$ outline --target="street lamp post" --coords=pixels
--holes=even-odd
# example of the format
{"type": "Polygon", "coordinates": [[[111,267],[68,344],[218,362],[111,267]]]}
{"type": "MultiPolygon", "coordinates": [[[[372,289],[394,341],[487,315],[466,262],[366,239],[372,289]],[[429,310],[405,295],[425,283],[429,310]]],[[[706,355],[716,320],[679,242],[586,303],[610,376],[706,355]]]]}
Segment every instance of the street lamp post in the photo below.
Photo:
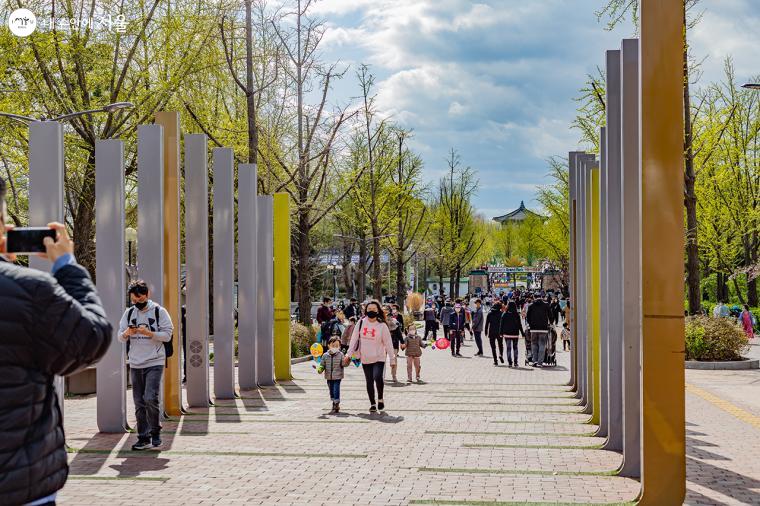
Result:
{"type": "Polygon", "coordinates": [[[117,102],[108,104],[100,108],[69,113],[50,118],[42,117],[38,118],[10,113],[0,112],[0,116],[15,120],[26,124],[37,121],[47,122],[62,121],[67,121],[83,115],[103,112],[108,113],[112,113],[122,109],[130,108],[135,105],[130,102],[117,102]]]}
{"type": "Polygon", "coordinates": [[[131,227],[127,227],[125,230],[125,238],[128,244],[128,271],[131,282],[133,275],[133,269],[134,265],[133,260],[133,250],[132,246],[137,240],[137,231],[131,227]]]}

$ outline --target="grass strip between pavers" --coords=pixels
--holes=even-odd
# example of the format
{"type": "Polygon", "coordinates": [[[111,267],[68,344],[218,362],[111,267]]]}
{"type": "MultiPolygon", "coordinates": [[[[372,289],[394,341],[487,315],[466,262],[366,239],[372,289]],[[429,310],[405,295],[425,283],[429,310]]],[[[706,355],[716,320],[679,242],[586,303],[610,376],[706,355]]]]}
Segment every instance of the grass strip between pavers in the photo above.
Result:
{"type": "Polygon", "coordinates": [[[532,432],[483,432],[461,431],[443,431],[429,430],[424,432],[427,434],[467,435],[474,436],[492,436],[496,435],[513,436],[537,436],[560,437],[592,437],[596,434],[593,432],[571,433],[532,432]]]}
{"type": "MultiPolygon", "coordinates": [[[[516,413],[531,414],[535,413],[544,414],[586,414],[579,410],[528,410],[506,409],[491,410],[475,409],[401,409],[396,408],[387,410],[390,412],[426,412],[471,413],[516,413]]],[[[539,421],[531,420],[535,423],[542,423],[539,421]]],[[[446,404],[453,404],[451,403],[443,403],[446,404]]]]}
{"type": "Polygon", "coordinates": [[[215,411],[211,413],[182,413],[182,416],[187,416],[198,417],[203,418],[209,416],[274,416],[274,413],[238,413],[233,411],[228,413],[220,413],[215,411]]]}
{"type": "Polygon", "coordinates": [[[369,456],[365,454],[320,454],[298,453],[256,452],[232,451],[201,451],[179,450],[156,450],[140,451],[128,450],[86,449],[68,448],[66,452],[71,453],[92,454],[122,456],[137,456],[154,457],[159,454],[164,455],[207,456],[273,457],[294,458],[328,458],[333,459],[342,458],[365,459],[369,456]]]}
{"type": "Polygon", "coordinates": [[[146,481],[165,482],[171,479],[168,477],[152,477],[130,476],[96,476],[80,475],[68,474],[68,480],[83,480],[106,481],[146,481]]]}
{"type": "Polygon", "coordinates": [[[524,420],[490,420],[486,423],[494,423],[513,424],[528,423],[532,424],[569,425],[579,424],[581,425],[590,424],[590,419],[586,421],[546,421],[524,420]]]}
{"type": "Polygon", "coordinates": [[[421,467],[417,469],[419,472],[434,473],[476,474],[493,474],[516,475],[562,476],[617,476],[618,470],[600,471],[559,471],[535,470],[490,469],[468,468],[439,468],[421,467]]]}
{"type": "Polygon", "coordinates": [[[497,449],[501,448],[508,449],[518,449],[522,448],[529,449],[568,449],[591,450],[598,450],[602,448],[603,444],[585,445],[556,445],[548,444],[544,445],[540,444],[484,444],[466,443],[461,446],[467,448],[497,449]]]}
{"type": "Polygon", "coordinates": [[[444,499],[411,499],[408,504],[431,505],[451,505],[474,506],[542,506],[546,505],[561,506],[578,506],[582,505],[597,506],[626,506],[635,505],[636,501],[626,502],[602,503],[545,502],[506,501],[466,500],[444,499]]]}
{"type": "MultiPolygon", "coordinates": [[[[240,422],[245,424],[256,423],[314,423],[318,424],[333,423],[371,423],[369,420],[331,420],[323,419],[301,420],[289,420],[261,419],[251,419],[242,421],[240,422]]],[[[184,421],[184,423],[190,423],[203,420],[207,418],[210,419],[214,417],[194,417],[193,419],[184,421]]],[[[169,419],[164,421],[166,423],[180,423],[180,421],[175,419],[169,419]]]]}
{"type": "MultiPolygon", "coordinates": [[[[523,406],[527,404],[535,406],[563,406],[571,408],[576,407],[572,404],[564,403],[543,403],[535,404],[531,402],[526,402],[520,403],[514,402],[510,403],[494,401],[473,401],[451,402],[443,402],[436,401],[432,402],[427,402],[426,405],[471,405],[480,406],[484,405],[489,406],[523,406]]],[[[514,410],[512,411],[527,412],[545,412],[578,413],[583,411],[579,409],[572,409],[568,410],[514,410]]]]}

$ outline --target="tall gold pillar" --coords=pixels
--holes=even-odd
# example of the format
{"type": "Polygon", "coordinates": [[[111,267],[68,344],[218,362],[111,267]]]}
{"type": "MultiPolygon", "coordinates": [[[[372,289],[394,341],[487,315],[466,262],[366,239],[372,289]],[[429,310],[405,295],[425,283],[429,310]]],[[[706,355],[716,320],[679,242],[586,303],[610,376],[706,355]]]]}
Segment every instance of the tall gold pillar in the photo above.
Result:
{"type": "Polygon", "coordinates": [[[590,272],[591,279],[590,288],[591,296],[590,301],[589,352],[589,369],[591,373],[591,381],[588,388],[592,394],[592,412],[591,423],[600,424],[601,402],[601,378],[600,299],[601,278],[600,273],[600,174],[598,162],[595,162],[594,168],[590,171],[591,177],[591,206],[589,236],[591,244],[591,248],[589,252],[590,272]]]}
{"type": "Polygon", "coordinates": [[[640,129],[642,193],[642,331],[642,487],[640,503],[660,506],[682,504],[685,492],[684,295],[683,138],[683,92],[684,6],[681,0],[641,0],[641,108],[640,129]]]}
{"type": "Polygon", "coordinates": [[[274,255],[273,275],[274,293],[274,359],[275,379],[279,381],[292,380],[291,367],[290,316],[291,284],[291,254],[289,197],[287,193],[275,193],[273,201],[274,229],[273,251],[274,255]]]}
{"type": "Polygon", "coordinates": [[[181,366],[180,362],[181,346],[180,281],[180,198],[179,143],[180,139],[179,112],[156,112],[155,123],[163,126],[164,164],[164,250],[164,282],[163,305],[168,312],[174,325],[173,341],[174,355],[168,359],[164,379],[164,409],[169,416],[180,416],[182,411],[181,384],[181,366]]]}

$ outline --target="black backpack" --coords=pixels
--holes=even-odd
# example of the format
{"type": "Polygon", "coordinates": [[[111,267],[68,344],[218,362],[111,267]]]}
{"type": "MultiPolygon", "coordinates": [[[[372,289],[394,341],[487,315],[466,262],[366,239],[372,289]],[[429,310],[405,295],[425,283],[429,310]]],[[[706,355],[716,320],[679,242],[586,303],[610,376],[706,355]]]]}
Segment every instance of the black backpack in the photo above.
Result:
{"type": "MultiPolygon", "coordinates": [[[[173,347],[173,334],[171,339],[167,342],[163,342],[165,353],[167,359],[172,356],[174,352],[173,347]]],[[[154,309],[155,309],[155,316],[156,326],[158,329],[160,306],[156,305],[154,309]]],[[[128,324],[130,321],[135,308],[133,305],[129,310],[127,316],[128,324]]],[[[127,354],[129,351],[129,341],[127,341],[127,354]]]]}

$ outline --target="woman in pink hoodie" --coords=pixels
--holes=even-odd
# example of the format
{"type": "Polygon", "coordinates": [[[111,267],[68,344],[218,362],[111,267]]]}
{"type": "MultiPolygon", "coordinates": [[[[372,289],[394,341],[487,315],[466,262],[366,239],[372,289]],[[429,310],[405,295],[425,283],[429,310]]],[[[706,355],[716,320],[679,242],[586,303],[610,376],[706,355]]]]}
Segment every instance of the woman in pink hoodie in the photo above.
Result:
{"type": "Polygon", "coordinates": [[[367,391],[371,405],[369,412],[384,411],[383,389],[384,385],[383,374],[386,356],[388,357],[391,365],[396,366],[396,359],[389,328],[386,323],[386,317],[378,301],[374,300],[366,305],[365,317],[360,320],[355,326],[352,334],[348,351],[344,359],[344,364],[347,365],[353,355],[358,355],[361,360],[365,376],[367,391]],[[375,386],[377,390],[377,406],[375,402],[375,386]]]}

